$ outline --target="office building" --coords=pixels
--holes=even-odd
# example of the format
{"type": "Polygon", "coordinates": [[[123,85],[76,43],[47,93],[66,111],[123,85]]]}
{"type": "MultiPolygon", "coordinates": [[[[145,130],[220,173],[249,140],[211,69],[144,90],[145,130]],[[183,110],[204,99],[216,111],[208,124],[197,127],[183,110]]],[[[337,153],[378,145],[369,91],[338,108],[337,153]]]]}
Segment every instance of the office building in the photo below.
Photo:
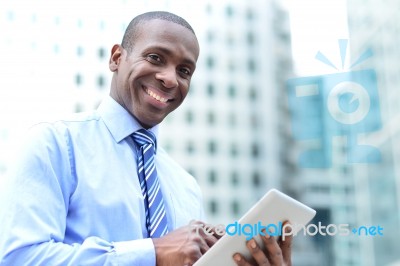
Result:
{"type": "Polygon", "coordinates": [[[364,51],[370,49],[374,55],[360,65],[358,69],[372,69],[376,72],[380,103],[380,108],[382,120],[382,129],[372,137],[372,141],[380,150],[382,154],[382,162],[374,166],[370,165],[361,171],[355,172],[355,175],[363,177],[357,185],[361,188],[357,189],[356,200],[358,204],[357,214],[359,223],[378,224],[383,226],[385,232],[384,237],[378,237],[359,240],[358,253],[360,265],[388,265],[400,260],[395,245],[400,236],[399,232],[400,220],[399,216],[400,210],[399,205],[400,201],[399,162],[399,154],[396,148],[398,146],[400,129],[398,125],[400,92],[396,89],[400,83],[399,70],[400,50],[397,44],[399,44],[400,20],[398,16],[399,2],[395,0],[381,1],[367,1],[353,0],[348,2],[349,24],[350,37],[353,60],[364,51]]]}

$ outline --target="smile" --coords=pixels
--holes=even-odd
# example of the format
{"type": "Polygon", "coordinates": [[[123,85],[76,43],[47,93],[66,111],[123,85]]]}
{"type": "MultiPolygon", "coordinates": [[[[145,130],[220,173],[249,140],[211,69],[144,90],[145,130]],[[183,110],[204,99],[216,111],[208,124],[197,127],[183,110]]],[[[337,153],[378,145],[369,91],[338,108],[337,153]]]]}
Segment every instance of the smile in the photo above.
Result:
{"type": "Polygon", "coordinates": [[[165,103],[169,100],[168,99],[161,96],[146,88],[146,90],[145,90],[148,95],[160,102],[165,103]]]}

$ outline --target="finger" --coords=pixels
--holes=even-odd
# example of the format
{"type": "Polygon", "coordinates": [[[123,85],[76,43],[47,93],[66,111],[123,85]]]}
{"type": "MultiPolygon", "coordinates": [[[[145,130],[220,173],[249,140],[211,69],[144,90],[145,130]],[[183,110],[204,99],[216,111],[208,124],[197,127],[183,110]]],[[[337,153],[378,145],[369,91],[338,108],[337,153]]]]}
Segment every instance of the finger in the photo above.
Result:
{"type": "Polygon", "coordinates": [[[212,247],[225,232],[224,230],[221,230],[221,228],[216,228],[216,226],[209,224],[201,224],[201,226],[200,230],[197,230],[196,233],[197,233],[205,240],[207,245],[210,247],[212,247]]]}
{"type": "Polygon", "coordinates": [[[210,247],[206,241],[205,239],[200,236],[200,240],[197,241],[198,245],[200,249],[201,254],[204,255],[210,248],[210,247]]]}
{"type": "Polygon", "coordinates": [[[281,249],[284,262],[289,265],[291,264],[291,253],[293,237],[292,229],[291,225],[287,220],[283,225],[283,229],[284,231],[282,235],[279,240],[279,245],[281,249]]]}
{"type": "Polygon", "coordinates": [[[212,226],[210,225],[204,225],[203,231],[202,229],[199,233],[199,237],[201,237],[204,241],[207,246],[206,250],[214,245],[218,240],[214,235],[214,232],[211,230],[212,226]]]}
{"type": "Polygon", "coordinates": [[[209,246],[206,241],[204,235],[194,232],[189,235],[189,237],[188,241],[194,245],[198,248],[201,255],[208,251],[209,247],[209,246]]]}
{"type": "Polygon", "coordinates": [[[208,246],[211,247],[218,241],[218,237],[217,239],[214,235],[209,235],[211,236],[207,236],[204,238],[208,246]]]}
{"type": "Polygon", "coordinates": [[[241,266],[252,266],[241,254],[237,253],[233,255],[233,258],[236,264],[236,265],[241,266]]]}
{"type": "Polygon", "coordinates": [[[218,239],[225,235],[225,228],[221,225],[215,226],[211,224],[203,224],[202,226],[203,230],[201,232],[208,236],[212,235],[213,236],[218,239]]]}
{"type": "Polygon", "coordinates": [[[270,264],[266,255],[259,246],[255,239],[252,239],[246,243],[246,245],[255,261],[256,261],[258,265],[263,266],[270,266],[270,264]]]}
{"type": "Polygon", "coordinates": [[[282,265],[283,263],[282,251],[275,238],[273,237],[268,233],[267,234],[264,230],[264,235],[260,235],[263,241],[264,242],[266,255],[271,265],[282,265]]]}
{"type": "Polygon", "coordinates": [[[212,246],[212,244],[217,241],[216,240],[209,237],[213,235],[212,231],[210,234],[208,227],[210,226],[203,222],[199,221],[192,220],[189,225],[189,235],[188,235],[191,240],[189,241],[193,241],[199,249],[202,255],[203,254],[212,246]]]}
{"type": "Polygon", "coordinates": [[[219,239],[226,234],[225,228],[224,226],[220,224],[221,225],[213,226],[212,231],[214,236],[218,239],[219,239]]]}

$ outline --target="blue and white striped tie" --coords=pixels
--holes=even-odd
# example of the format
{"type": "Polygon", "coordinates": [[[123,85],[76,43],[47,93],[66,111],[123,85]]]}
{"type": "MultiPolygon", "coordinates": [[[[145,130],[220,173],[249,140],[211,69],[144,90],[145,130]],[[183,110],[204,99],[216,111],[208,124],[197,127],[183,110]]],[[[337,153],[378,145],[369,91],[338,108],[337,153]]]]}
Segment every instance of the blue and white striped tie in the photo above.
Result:
{"type": "Polygon", "coordinates": [[[138,174],[141,188],[144,199],[144,203],[146,211],[146,222],[149,238],[158,238],[168,233],[168,226],[162,193],[160,186],[154,161],[154,157],[156,150],[156,139],[153,133],[144,129],[140,129],[132,134],[133,139],[139,148],[138,155],[138,174]]]}

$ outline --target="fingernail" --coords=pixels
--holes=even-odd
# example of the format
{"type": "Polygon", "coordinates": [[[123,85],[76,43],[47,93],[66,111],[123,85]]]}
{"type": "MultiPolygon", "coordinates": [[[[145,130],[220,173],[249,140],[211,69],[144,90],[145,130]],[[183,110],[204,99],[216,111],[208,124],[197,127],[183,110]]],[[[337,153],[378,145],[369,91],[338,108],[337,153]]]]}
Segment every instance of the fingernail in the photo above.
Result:
{"type": "Polygon", "coordinates": [[[241,256],[239,254],[235,254],[233,258],[234,258],[234,260],[238,262],[241,261],[241,256]]]}
{"type": "Polygon", "coordinates": [[[251,240],[250,244],[251,248],[255,249],[256,247],[256,245],[255,240],[251,240]]]}

